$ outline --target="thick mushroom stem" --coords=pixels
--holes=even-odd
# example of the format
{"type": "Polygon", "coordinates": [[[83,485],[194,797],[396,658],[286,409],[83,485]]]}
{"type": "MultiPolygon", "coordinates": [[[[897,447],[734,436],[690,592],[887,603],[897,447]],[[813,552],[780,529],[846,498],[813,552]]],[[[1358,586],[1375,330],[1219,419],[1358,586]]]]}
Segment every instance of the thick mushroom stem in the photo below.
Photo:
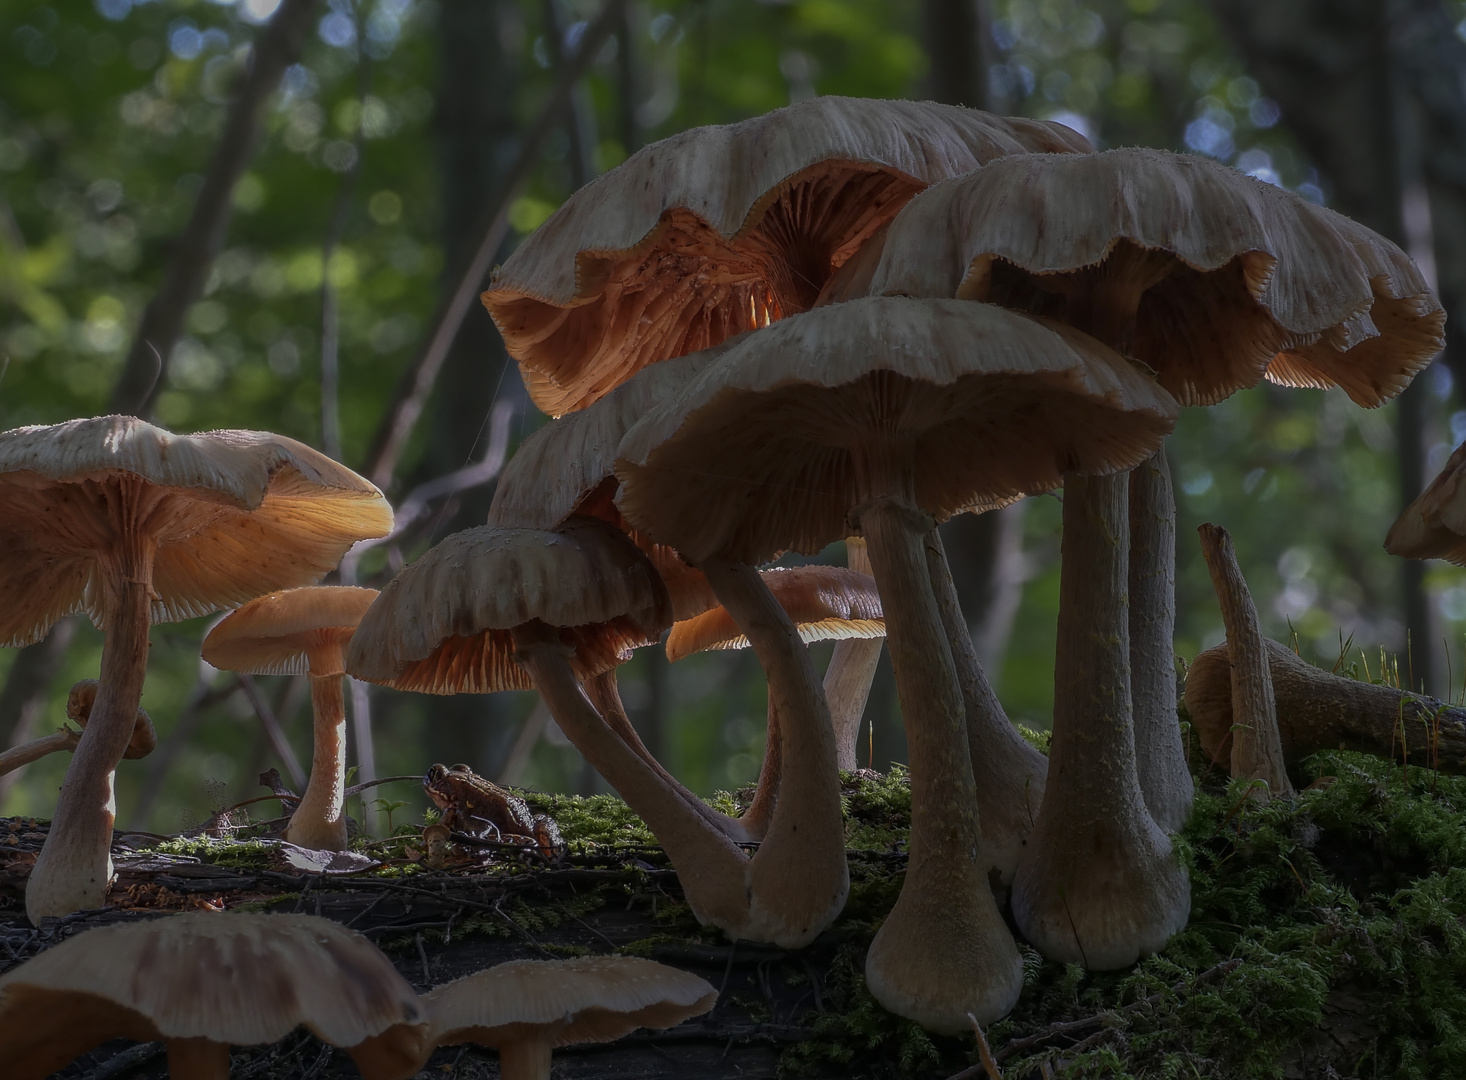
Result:
{"type": "Polygon", "coordinates": [[[503,1042],[498,1048],[500,1080],[551,1080],[552,1047],[547,1038],[537,1038],[532,1035],[523,1039],[503,1042]]]}
{"type": "Polygon", "coordinates": [[[77,733],[63,727],[53,734],[32,740],[9,749],[0,754],[0,775],[8,773],[54,752],[63,751],[74,751],[80,738],[77,733]]]}
{"type": "Polygon", "coordinates": [[[663,783],[673,790],[711,824],[736,842],[760,839],[747,835],[740,819],[731,818],[716,811],[686,787],[661,764],[645,745],[628,718],[620,696],[615,668],[585,680],[584,688],[586,696],[604,721],[657,775],[663,783]]]}
{"type": "Polygon", "coordinates": [[[877,494],[857,510],[882,600],[889,649],[907,733],[911,774],[912,810],[908,867],[900,896],[875,937],[866,960],[865,977],[872,994],[886,1008],[935,1031],[952,1034],[970,1029],[969,1013],[980,1023],[990,1023],[1012,1010],[1022,989],[1022,959],[999,913],[987,877],[962,697],[928,570],[923,538],[935,525],[929,516],[914,509],[910,500],[883,494],[910,486],[867,480],[867,488],[877,494]]]}
{"type": "Polygon", "coordinates": [[[167,1041],[168,1061],[168,1074],[171,1080],[228,1080],[230,1069],[230,1055],[228,1045],[205,1038],[175,1038],[167,1041]]]}
{"type": "Polygon", "coordinates": [[[1186,762],[1178,718],[1174,650],[1175,597],[1175,499],[1166,456],[1163,448],[1131,471],[1129,479],[1130,546],[1129,563],[1131,689],[1136,761],[1141,789],[1149,812],[1164,832],[1177,833],[1189,818],[1194,800],[1194,784],[1186,762]]]}
{"type": "MultiPolygon", "coordinates": [[[[856,741],[873,681],[884,645],[883,639],[856,639],[839,640],[835,645],[823,682],[823,688],[829,707],[835,735],[837,768],[852,773],[858,768],[856,741]]],[[[864,539],[856,537],[847,538],[847,565],[849,569],[869,574],[871,570],[864,539]]],[[[760,791],[764,785],[760,778],[760,791]]]]}
{"type": "MultiPolygon", "coordinates": [[[[295,811],[285,829],[284,838],[291,843],[316,850],[341,851],[347,847],[347,825],[344,810],[344,795],[346,783],[346,719],[343,694],[343,675],[310,675],[313,718],[313,751],[311,772],[307,786],[295,811]]],[[[335,665],[325,670],[341,671],[341,646],[337,644],[335,665]]],[[[311,667],[317,669],[317,658],[312,654],[311,667]]]]}
{"type": "Polygon", "coordinates": [[[536,620],[513,630],[515,660],[526,669],[564,734],[649,826],[677,869],[688,901],[699,921],[716,925],[736,939],[748,921],[749,904],[746,872],[748,861],[735,843],[698,813],[609,727],[584,694],[569,663],[569,653],[555,630],[536,620]]]}
{"type": "Polygon", "coordinates": [[[1047,957],[1101,971],[1127,966],[1144,954],[1157,951],[1185,924],[1189,910],[1189,882],[1169,840],[1146,810],[1135,765],[1130,690],[1127,598],[1128,486],[1126,475],[1094,478],[1068,477],[1065,482],[1053,735],[1045,797],[1014,883],[1011,905],[1020,931],[1047,957]]]}
{"type": "Polygon", "coordinates": [[[719,600],[746,635],[766,674],[771,708],[777,712],[779,771],[777,800],[765,834],[749,869],[751,935],[801,948],[831,923],[843,908],[849,886],[834,739],[828,711],[807,647],[800,639],[796,626],[753,566],[713,557],[699,564],[719,600]]]}
{"type": "Polygon", "coordinates": [[[137,514],[132,506],[124,506],[116,516],[128,519],[115,525],[115,546],[98,560],[97,576],[102,586],[105,636],[97,698],[62,785],[51,827],[26,886],[26,908],[30,921],[103,906],[113,872],[110,849],[115,812],[114,771],[126,751],[133,734],[147,668],[155,543],[135,527],[137,514]]]}
{"type": "Polygon", "coordinates": [[[960,605],[938,530],[932,529],[926,536],[925,549],[933,592],[951,650],[964,707],[968,745],[982,835],[982,855],[1004,884],[1011,884],[1043,798],[1049,761],[1025,740],[1009,720],[980,665],[960,605]]]}

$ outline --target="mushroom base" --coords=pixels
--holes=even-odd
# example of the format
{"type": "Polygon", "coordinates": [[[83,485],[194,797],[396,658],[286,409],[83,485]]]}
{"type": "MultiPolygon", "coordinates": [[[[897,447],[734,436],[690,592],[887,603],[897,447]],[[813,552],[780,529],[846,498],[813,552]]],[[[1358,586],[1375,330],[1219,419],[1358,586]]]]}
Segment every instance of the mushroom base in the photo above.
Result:
{"type": "Polygon", "coordinates": [[[230,1054],[228,1045],[203,1038],[174,1038],[167,1042],[169,1075],[170,1080],[228,1080],[230,1069],[230,1054]]]}

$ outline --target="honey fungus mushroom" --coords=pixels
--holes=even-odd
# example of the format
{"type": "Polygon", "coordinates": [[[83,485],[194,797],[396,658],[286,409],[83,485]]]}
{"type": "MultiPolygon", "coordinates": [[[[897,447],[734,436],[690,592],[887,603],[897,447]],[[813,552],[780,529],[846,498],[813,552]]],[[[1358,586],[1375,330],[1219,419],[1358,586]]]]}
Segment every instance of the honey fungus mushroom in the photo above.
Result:
{"type": "Polygon", "coordinates": [[[1084,137],[1061,125],[936,104],[824,96],[734,124],[691,129],[644,148],[573,195],[506,261],[483,296],[536,405],[554,417],[583,407],[649,364],[704,349],[812,306],[829,278],[918,191],[937,180],[960,175],[1005,154],[1089,151],[1084,137]]]}
{"type": "MultiPolygon", "coordinates": [[[[1443,310],[1415,266],[1397,246],[1351,220],[1217,162],[1150,149],[1126,148],[1094,154],[1038,154],[1006,157],[966,176],[934,186],[911,200],[890,225],[867,283],[870,294],[980,300],[1062,320],[1147,365],[1182,405],[1209,405],[1265,377],[1286,386],[1341,387],[1360,405],[1375,407],[1401,390],[1441,347],[1443,310]]],[[[1114,484],[1126,483],[1130,538],[1127,581],[1134,738],[1140,782],[1147,808],[1164,830],[1177,831],[1191,811],[1193,791],[1176,721],[1174,646],[1175,509],[1166,457],[1160,452],[1114,484]]]]}
{"type": "Polygon", "coordinates": [[[292,439],[260,432],[224,431],[178,436],[132,417],[110,416],[0,432],[0,547],[7,555],[0,567],[0,645],[19,646],[41,639],[58,618],[84,610],[105,633],[98,692],[91,717],[69,767],[46,841],[27,884],[27,912],[32,920],[102,905],[112,874],[110,847],[115,804],[111,776],[131,740],[145,676],[151,623],[195,617],[282,587],[312,583],[334,567],[353,542],[390,531],[392,512],[378,489],[349,470],[292,439]]]}
{"type": "Polygon", "coordinates": [[[430,1019],[428,1047],[473,1043],[498,1049],[502,1080],[549,1080],[554,1047],[612,1041],[640,1028],[667,1029],[713,1008],[719,992],[705,980],[675,968],[637,957],[604,956],[552,961],[510,961],[459,979],[424,994],[423,1002],[430,1019]]]}
{"type": "Polygon", "coordinates": [[[314,586],[282,591],[260,597],[230,613],[211,630],[201,647],[204,661],[223,670],[266,675],[309,675],[311,688],[313,721],[313,758],[309,782],[284,832],[286,841],[317,850],[341,851],[347,847],[347,825],[344,809],[346,766],[346,719],[343,696],[344,650],[360,620],[378,594],[377,590],[347,586],[327,587],[314,586]]]}
{"type": "Polygon", "coordinates": [[[364,618],[348,652],[347,671],[357,677],[407,690],[437,693],[537,689],[568,738],[651,828],[676,868],[695,916],[734,937],[801,947],[828,925],[842,909],[848,887],[837,781],[832,762],[802,752],[808,738],[791,720],[783,729],[783,757],[805,763],[800,770],[786,769],[768,834],[752,857],[746,856],[706,804],[693,805],[611,726],[611,713],[620,707],[611,673],[633,648],[655,643],[671,620],[666,592],[651,562],[620,531],[598,519],[574,518],[557,532],[480,528],[453,535],[398,574],[364,618]]]}
{"type": "Polygon", "coordinates": [[[229,1080],[230,1046],[275,1043],[302,1025],[326,1043],[345,1048],[366,1080],[403,1080],[415,1074],[427,1025],[420,999],[387,959],[366,937],[324,918],[301,915],[256,915],[201,912],[98,927],[75,935],[0,976],[0,1056],[6,1080],[43,1080],[89,1049],[116,1038],[166,1042],[170,1080],[229,1080]]]}
{"type": "MultiPolygon", "coordinates": [[[[925,540],[938,519],[976,505],[993,505],[1054,486],[1064,474],[1129,468],[1153,451],[1174,423],[1175,401],[1121,357],[1076,331],[987,306],[956,301],[871,298],[823,307],[782,321],[748,337],[676,398],[652,411],[623,439],[618,467],[621,512],[651,537],[671,544],[705,571],[722,596],[714,570],[759,563],[786,549],[810,553],[847,534],[847,519],[859,522],[880,592],[889,648],[907,727],[912,787],[911,855],[901,895],[876,936],[866,963],[866,982],[882,1005],[937,1031],[968,1031],[970,1012],[985,1023],[1011,1010],[1022,986],[1022,960],[991,895],[982,840],[966,708],[932,581],[925,540]]],[[[1005,738],[1006,716],[985,719],[992,741],[1005,738]]]]}

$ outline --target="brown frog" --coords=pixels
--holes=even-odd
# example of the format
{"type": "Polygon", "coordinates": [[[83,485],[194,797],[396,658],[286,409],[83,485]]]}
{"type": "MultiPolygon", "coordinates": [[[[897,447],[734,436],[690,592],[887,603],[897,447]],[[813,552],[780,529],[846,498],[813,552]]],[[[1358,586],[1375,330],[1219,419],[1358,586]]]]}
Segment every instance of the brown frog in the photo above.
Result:
{"type": "Polygon", "coordinates": [[[441,823],[449,829],[506,843],[533,846],[547,859],[555,859],[564,849],[563,841],[555,822],[547,816],[533,814],[524,800],[476,774],[465,763],[448,766],[434,763],[423,777],[423,789],[442,812],[441,823]]]}

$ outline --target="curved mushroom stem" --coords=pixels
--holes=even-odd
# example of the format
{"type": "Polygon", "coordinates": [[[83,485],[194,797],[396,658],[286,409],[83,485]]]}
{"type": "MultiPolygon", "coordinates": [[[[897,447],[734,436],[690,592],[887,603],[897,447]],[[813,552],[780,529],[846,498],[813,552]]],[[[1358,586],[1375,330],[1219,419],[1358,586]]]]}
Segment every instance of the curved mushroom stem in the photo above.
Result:
{"type": "MultiPolygon", "coordinates": [[[[340,851],[347,848],[347,826],[344,808],[346,765],[346,721],[341,674],[318,676],[310,675],[313,717],[313,751],[311,772],[307,786],[296,809],[285,828],[284,837],[290,843],[317,850],[340,851]]],[[[327,670],[340,670],[339,655],[342,647],[336,645],[337,663],[327,670]]],[[[311,667],[317,668],[316,656],[311,655],[311,667]]]]}
{"type": "Polygon", "coordinates": [[[885,1007],[934,1031],[953,1034],[969,1029],[968,1013],[984,1024],[1002,1017],[1015,1005],[1022,988],[1022,959],[999,913],[987,878],[962,698],[951,653],[932,588],[923,538],[935,526],[930,516],[915,509],[908,476],[873,456],[861,465],[871,498],[857,510],[882,600],[889,648],[908,739],[912,800],[908,867],[900,896],[872,942],[864,969],[871,993],[885,1007]]]}
{"type": "Polygon", "coordinates": [[[569,653],[555,630],[536,620],[513,630],[515,660],[528,671],[541,695],[565,735],[651,829],[676,868],[689,904],[700,921],[718,926],[734,938],[746,936],[739,931],[748,923],[749,905],[746,876],[748,861],[739,847],[686,802],[656,771],[610,728],[585,695],[569,663],[569,653]]]}
{"type": "MultiPolygon", "coordinates": [[[[837,767],[842,771],[853,772],[858,768],[855,744],[873,681],[884,645],[884,639],[848,639],[836,642],[823,682],[823,688],[829,707],[835,734],[837,767]]],[[[870,563],[863,538],[851,537],[847,539],[847,565],[850,570],[871,574],[870,563]]]]}
{"type": "Polygon", "coordinates": [[[1187,766],[1177,710],[1174,647],[1175,599],[1175,500],[1165,452],[1163,448],[1130,472],[1129,483],[1130,549],[1129,553],[1130,653],[1135,751],[1140,787],[1150,814],[1165,833],[1179,832],[1192,812],[1195,786],[1187,766]]]}
{"type": "Polygon", "coordinates": [[[752,841],[762,841],[766,835],[777,801],[782,769],[782,739],[777,705],[770,690],[767,704],[766,745],[754,796],[746,812],[736,820],[742,826],[745,836],[752,841]]]}
{"type": "Polygon", "coordinates": [[[951,650],[965,711],[967,739],[982,835],[982,855],[1004,884],[1011,884],[1043,798],[1048,768],[1046,756],[1026,742],[1009,719],[982,670],[960,605],[938,530],[932,529],[925,538],[926,557],[934,596],[951,650]]]}
{"type": "Polygon", "coordinates": [[[37,760],[51,753],[61,751],[74,751],[79,741],[79,734],[64,727],[53,734],[29,741],[0,753],[0,775],[8,773],[37,760]]]}
{"type": "Polygon", "coordinates": [[[142,500],[129,500],[125,491],[119,496],[109,490],[116,546],[98,558],[97,579],[101,582],[105,636],[97,698],[62,785],[51,827],[26,886],[26,908],[30,921],[103,906],[113,872],[110,849],[115,811],[113,774],[132,738],[144,683],[148,658],[154,541],[139,528],[139,521],[153,507],[142,500]]]}
{"type": "Polygon", "coordinates": [[[626,714],[619,692],[616,673],[613,669],[585,680],[584,687],[586,696],[604,721],[657,775],[663,783],[675,791],[695,810],[711,824],[736,842],[759,839],[747,835],[740,819],[732,818],[718,812],[683,785],[665,768],[645,746],[626,714]]]}
{"type": "Polygon", "coordinates": [[[1101,971],[1130,965],[1141,955],[1159,950],[1187,922],[1190,885],[1169,840],[1146,810],[1136,771],[1131,708],[1127,601],[1128,481],[1123,475],[1096,478],[1068,477],[1065,484],[1052,746],[1045,797],[1013,886],[1012,907],[1020,931],[1047,957],[1101,971]]]}
{"type": "Polygon", "coordinates": [[[809,652],[792,620],[753,566],[713,557],[699,564],[716,595],[748,639],[766,673],[771,708],[776,712],[778,785],[776,802],[764,836],[749,869],[750,921],[748,936],[800,948],[836,919],[844,905],[849,886],[833,729],[809,652]]]}
{"type": "Polygon", "coordinates": [[[548,1039],[531,1036],[523,1039],[504,1042],[498,1047],[500,1080],[551,1080],[552,1047],[548,1039]]]}
{"type": "Polygon", "coordinates": [[[228,1080],[230,1069],[230,1055],[228,1045],[205,1038],[175,1038],[167,1041],[168,1061],[168,1075],[171,1080],[228,1080]]]}

